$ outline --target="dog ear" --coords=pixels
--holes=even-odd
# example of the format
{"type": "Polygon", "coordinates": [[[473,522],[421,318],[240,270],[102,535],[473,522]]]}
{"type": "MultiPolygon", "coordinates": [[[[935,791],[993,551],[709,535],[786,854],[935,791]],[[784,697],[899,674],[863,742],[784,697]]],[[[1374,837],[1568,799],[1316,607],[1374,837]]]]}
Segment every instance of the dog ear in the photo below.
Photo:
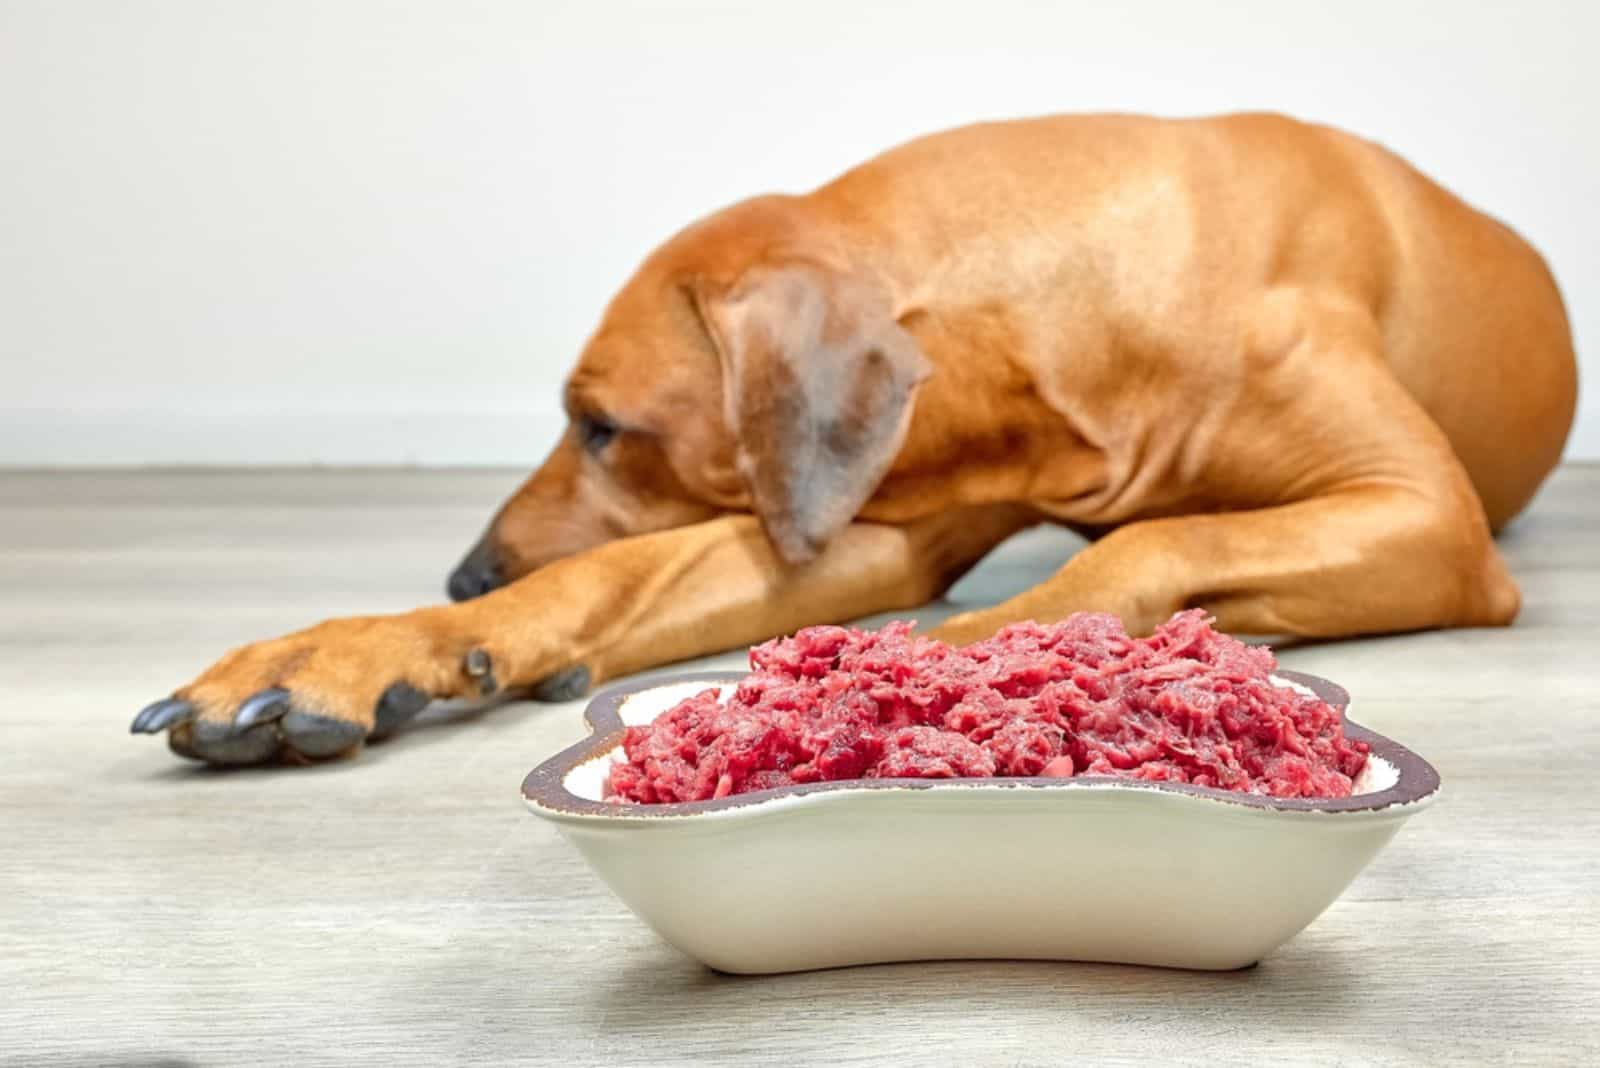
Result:
{"type": "Polygon", "coordinates": [[[857,513],[887,473],[908,429],[915,387],[932,371],[915,340],[893,319],[887,297],[857,279],[817,264],[799,262],[753,268],[723,293],[694,287],[696,304],[721,360],[725,421],[736,438],[738,469],[770,540],[788,562],[799,563],[812,559],[857,513]]]}

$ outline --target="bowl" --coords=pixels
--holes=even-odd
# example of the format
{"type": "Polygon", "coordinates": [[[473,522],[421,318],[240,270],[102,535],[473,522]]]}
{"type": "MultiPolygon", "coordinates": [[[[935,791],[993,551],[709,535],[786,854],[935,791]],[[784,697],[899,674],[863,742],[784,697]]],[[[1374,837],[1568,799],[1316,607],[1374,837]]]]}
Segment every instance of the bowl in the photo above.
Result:
{"type": "MultiPolygon", "coordinates": [[[[676,948],[721,972],[759,974],[907,960],[988,958],[1099,961],[1211,970],[1250,966],[1286,942],[1328,907],[1409,818],[1437,797],[1440,777],[1426,761],[1394,741],[1345,720],[1346,734],[1371,745],[1370,757],[1349,798],[1283,799],[1182,784],[1103,777],[840,781],[799,785],[696,802],[626,806],[602,800],[601,786],[627,725],[641,725],[683,699],[716,685],[726,699],[742,673],[686,673],[622,686],[597,695],[584,713],[592,735],[532,770],[521,788],[531,812],[554,823],[623,903],[676,948]]],[[[1280,670],[1275,682],[1308,690],[1344,712],[1350,701],[1344,689],[1314,676],[1280,670]]]]}

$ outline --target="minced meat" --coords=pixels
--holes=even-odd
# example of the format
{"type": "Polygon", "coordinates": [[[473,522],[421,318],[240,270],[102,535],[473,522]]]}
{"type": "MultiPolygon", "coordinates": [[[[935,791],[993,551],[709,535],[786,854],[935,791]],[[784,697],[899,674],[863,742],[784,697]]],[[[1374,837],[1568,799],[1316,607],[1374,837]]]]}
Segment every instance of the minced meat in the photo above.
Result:
{"type": "Polygon", "coordinates": [[[1339,710],[1308,694],[1271,682],[1276,660],[1268,648],[1252,647],[1213,629],[1202,610],[1178,613],[1147,638],[1131,638],[1114,615],[1079,613],[1057,624],[1018,623],[983,641],[960,648],[913,634],[909,623],[891,623],[876,632],[833,626],[812,627],[751,649],[752,670],[724,704],[710,688],[625,733],[622,759],[610,769],[605,795],[619,802],[657,803],[698,800],[797,784],[846,779],[1089,775],[1172,781],[1282,797],[1347,797],[1366,760],[1367,745],[1345,738],[1339,710]]]}

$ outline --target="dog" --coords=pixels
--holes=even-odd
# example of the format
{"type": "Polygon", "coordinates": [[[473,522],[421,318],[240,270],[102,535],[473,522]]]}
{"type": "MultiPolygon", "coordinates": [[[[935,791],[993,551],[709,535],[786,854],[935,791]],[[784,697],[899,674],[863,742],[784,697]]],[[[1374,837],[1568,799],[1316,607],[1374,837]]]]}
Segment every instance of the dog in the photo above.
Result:
{"type": "Polygon", "coordinates": [[[1139,634],[1182,608],[1202,607],[1227,631],[1321,638],[1512,622],[1521,596],[1491,537],[1523,509],[1560,456],[1575,411],[1576,364],[1562,297],[1541,256],[1508,228],[1471,208],[1382,147],[1336,130],[1264,113],[1178,121],[1116,115],[1068,116],[976,125],[912,141],[806,195],[758,196],[690,225],[649,256],[609,305],[564,388],[570,424],[547,460],[504,505],[448,582],[454,602],[392,616],[339,619],[230,652],[192,683],[139,713],[134,732],[166,732],[175,752],[219,764],[335,757],[397,727],[433,699],[523,693],[565,699],[616,676],[796,630],[927,603],[1009,535],[1042,521],[1068,525],[1090,539],[1053,577],[1001,605],[953,616],[931,634],[961,644],[1015,621],[1108,610],[1139,634]]]}

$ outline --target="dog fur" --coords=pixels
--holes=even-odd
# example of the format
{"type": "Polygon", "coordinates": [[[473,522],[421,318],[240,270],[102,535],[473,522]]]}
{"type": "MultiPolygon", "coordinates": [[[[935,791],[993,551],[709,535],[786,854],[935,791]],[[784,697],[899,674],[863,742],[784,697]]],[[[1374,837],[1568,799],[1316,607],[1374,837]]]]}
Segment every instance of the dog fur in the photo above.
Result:
{"type": "Polygon", "coordinates": [[[807,195],[756,197],[689,226],[650,256],[612,301],[566,384],[570,427],[548,459],[504,506],[450,582],[459,602],[393,616],[342,619],[234,651],[135,725],[168,734],[178,752],[221,763],[346,752],[437,698],[542,688],[557,697],[626,673],[824,623],[924,604],[1013,532],[1044,520],[1069,525],[1092,540],[1049,580],[1003,604],[950,618],[935,635],[963,643],[1013,621],[1101,609],[1145,632],[1178,608],[1201,606],[1229,631],[1321,637],[1512,622],[1520,595],[1490,535],[1520,513],[1559,458],[1573,416],[1577,381],[1569,326],[1551,273],[1529,245],[1377,145],[1328,128],[1257,113],[1183,122],[1127,116],[1068,116],[967,127],[905,144],[807,195]]]}

